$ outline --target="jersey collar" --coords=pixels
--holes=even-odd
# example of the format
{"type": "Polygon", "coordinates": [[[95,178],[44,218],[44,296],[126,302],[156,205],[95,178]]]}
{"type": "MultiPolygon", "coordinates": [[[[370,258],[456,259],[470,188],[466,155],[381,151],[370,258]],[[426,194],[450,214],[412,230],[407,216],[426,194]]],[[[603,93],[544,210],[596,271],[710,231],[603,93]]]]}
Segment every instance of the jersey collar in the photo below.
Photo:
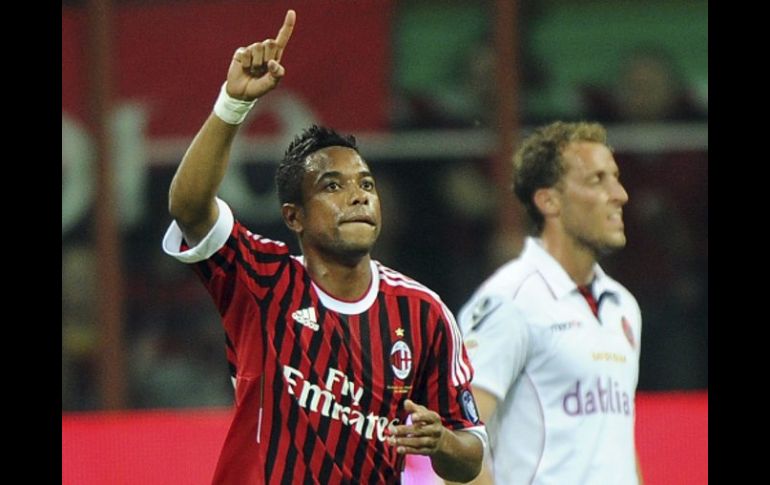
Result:
{"type": "MultiPolygon", "coordinates": [[[[530,261],[542,276],[556,298],[560,299],[573,292],[577,292],[577,286],[557,260],[545,250],[540,239],[527,236],[521,258],[530,261]]],[[[613,294],[618,292],[612,286],[612,282],[598,263],[594,263],[593,270],[595,276],[592,283],[594,295],[598,298],[605,292],[613,294]]]]}
{"type": "MultiPolygon", "coordinates": [[[[370,260],[370,267],[372,276],[370,285],[363,297],[356,301],[347,301],[338,299],[329,294],[311,280],[312,286],[324,307],[336,312],[349,315],[354,315],[362,313],[369,309],[376,299],[379,291],[380,274],[374,261],[370,260]]],[[[291,256],[296,260],[305,267],[304,256],[291,256]]]]}

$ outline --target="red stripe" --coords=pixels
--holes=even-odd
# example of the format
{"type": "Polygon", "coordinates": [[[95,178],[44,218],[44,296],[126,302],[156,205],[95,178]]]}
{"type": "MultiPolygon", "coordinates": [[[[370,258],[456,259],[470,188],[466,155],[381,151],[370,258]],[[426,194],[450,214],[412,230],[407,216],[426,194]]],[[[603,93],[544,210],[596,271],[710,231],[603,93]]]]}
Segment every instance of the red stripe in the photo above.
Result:
{"type": "Polygon", "coordinates": [[[585,299],[594,315],[598,318],[598,304],[591,291],[589,287],[585,286],[578,286],[578,289],[585,299]]]}

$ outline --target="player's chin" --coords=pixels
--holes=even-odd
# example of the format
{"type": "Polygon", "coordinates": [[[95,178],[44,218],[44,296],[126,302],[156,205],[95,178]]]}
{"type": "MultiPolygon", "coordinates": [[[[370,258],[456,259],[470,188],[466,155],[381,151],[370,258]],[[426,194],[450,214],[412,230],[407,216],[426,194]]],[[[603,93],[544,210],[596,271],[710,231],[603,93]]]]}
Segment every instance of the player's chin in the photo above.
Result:
{"type": "Polygon", "coordinates": [[[339,248],[347,255],[355,255],[362,256],[370,253],[376,241],[376,235],[369,234],[371,235],[363,235],[360,237],[347,237],[340,241],[339,248]]]}
{"type": "Polygon", "coordinates": [[[344,246],[351,248],[365,249],[370,250],[378,238],[379,232],[378,228],[374,226],[358,227],[355,230],[341,231],[341,238],[344,246]]]}
{"type": "Polygon", "coordinates": [[[621,231],[615,232],[606,236],[602,242],[602,248],[600,252],[603,254],[610,254],[615,252],[625,247],[627,242],[625,234],[621,231]]]}

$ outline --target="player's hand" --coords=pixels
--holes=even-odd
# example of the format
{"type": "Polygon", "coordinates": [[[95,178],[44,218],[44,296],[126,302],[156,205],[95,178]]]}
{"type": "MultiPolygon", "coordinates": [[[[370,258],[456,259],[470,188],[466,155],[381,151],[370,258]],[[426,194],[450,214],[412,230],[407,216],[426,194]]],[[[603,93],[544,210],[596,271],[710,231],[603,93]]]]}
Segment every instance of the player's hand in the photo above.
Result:
{"type": "Polygon", "coordinates": [[[285,17],[284,22],[275,39],[267,39],[236,50],[228,70],[226,91],[233,98],[249,101],[262,96],[275,88],[285,73],[285,69],[280,63],[285,48],[292,34],[296,18],[295,10],[288,10],[285,17]]]}
{"type": "Polygon", "coordinates": [[[445,433],[450,432],[443,426],[439,414],[408,399],[404,403],[404,409],[411,414],[412,425],[401,425],[390,427],[391,435],[388,439],[388,443],[396,448],[397,453],[404,454],[432,455],[441,448],[441,443],[445,433]]]}

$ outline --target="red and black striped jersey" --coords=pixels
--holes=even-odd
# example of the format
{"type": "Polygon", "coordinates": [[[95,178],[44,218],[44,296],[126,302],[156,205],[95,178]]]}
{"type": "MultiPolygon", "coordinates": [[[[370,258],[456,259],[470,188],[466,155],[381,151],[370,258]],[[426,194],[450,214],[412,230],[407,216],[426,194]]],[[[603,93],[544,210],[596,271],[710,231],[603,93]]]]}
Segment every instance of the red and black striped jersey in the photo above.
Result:
{"type": "Polygon", "coordinates": [[[289,255],[287,245],[256,235],[235,221],[225,243],[213,255],[193,265],[221,313],[226,335],[228,360],[236,380],[236,410],[215,471],[214,484],[294,484],[399,483],[404,460],[385,441],[387,426],[404,422],[403,401],[408,398],[439,413],[445,426],[451,429],[483,430],[473,405],[469,387],[473,372],[453,315],[435,293],[413,280],[372,260],[372,285],[361,300],[347,303],[333,298],[312,282],[301,257],[289,255]]]}

